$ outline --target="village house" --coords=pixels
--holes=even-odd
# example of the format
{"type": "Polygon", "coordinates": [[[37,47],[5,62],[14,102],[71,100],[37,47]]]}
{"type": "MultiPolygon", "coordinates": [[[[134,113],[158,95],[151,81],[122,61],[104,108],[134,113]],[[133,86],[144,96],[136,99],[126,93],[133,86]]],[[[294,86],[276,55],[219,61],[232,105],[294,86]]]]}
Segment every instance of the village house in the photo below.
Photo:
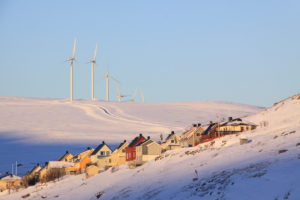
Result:
{"type": "Polygon", "coordinates": [[[180,143],[181,147],[191,147],[195,146],[200,143],[201,139],[201,134],[204,130],[204,128],[200,125],[202,124],[193,124],[193,127],[187,131],[183,133],[182,137],[181,135],[180,143]]]}
{"type": "Polygon", "coordinates": [[[181,139],[179,135],[177,135],[173,130],[167,137],[163,143],[161,144],[162,150],[163,151],[172,150],[176,149],[181,148],[180,141],[181,139]]]}
{"type": "Polygon", "coordinates": [[[91,162],[92,164],[96,164],[99,169],[102,170],[107,170],[105,169],[111,166],[111,159],[107,159],[111,156],[112,151],[110,147],[103,141],[100,145],[97,146],[97,147],[92,153],[90,157],[91,158],[91,162]]]}
{"type": "Polygon", "coordinates": [[[135,164],[136,166],[141,165],[151,160],[153,160],[162,153],[162,149],[161,145],[149,138],[148,136],[147,140],[144,141],[136,145],[136,159],[135,164]]]}
{"type": "Polygon", "coordinates": [[[129,145],[127,141],[125,139],[123,142],[119,144],[119,145],[112,153],[110,157],[111,161],[111,166],[117,166],[124,165],[126,162],[126,149],[128,146],[129,145]]]}
{"type": "Polygon", "coordinates": [[[135,165],[136,155],[136,146],[146,140],[146,139],[141,133],[139,136],[134,138],[131,142],[126,149],[126,162],[128,162],[128,165],[131,166],[131,164],[135,165]]]}
{"type": "Polygon", "coordinates": [[[71,160],[74,156],[70,153],[67,151],[66,152],[62,157],[57,160],[59,161],[63,161],[67,162],[71,161],[71,160]]]}
{"type": "Polygon", "coordinates": [[[61,171],[63,175],[73,173],[79,173],[74,171],[69,170],[72,169],[76,168],[75,165],[76,164],[72,162],[58,161],[48,161],[50,162],[46,162],[45,166],[40,170],[37,173],[41,182],[46,182],[47,176],[49,176],[49,173],[51,173],[51,170],[56,170],[61,169],[61,171]]]}
{"type": "Polygon", "coordinates": [[[231,117],[229,117],[227,122],[220,124],[218,128],[217,129],[218,134],[221,135],[234,134],[240,132],[252,130],[256,128],[258,126],[254,124],[249,122],[243,122],[243,120],[239,118],[234,119],[231,117]]]}
{"type": "Polygon", "coordinates": [[[42,170],[42,166],[41,168],[40,164],[38,164],[32,168],[33,169],[28,172],[23,176],[24,184],[29,185],[35,185],[37,181],[38,183],[40,171],[42,170]]]}
{"type": "Polygon", "coordinates": [[[65,168],[66,173],[69,174],[74,174],[83,173],[88,165],[92,163],[91,162],[90,155],[93,153],[94,149],[88,148],[87,149],[87,150],[74,156],[70,161],[71,162],[75,165],[73,167],[69,167],[65,168]]]}
{"type": "Polygon", "coordinates": [[[37,176],[42,168],[40,165],[41,164],[38,164],[32,168],[33,169],[26,174],[29,176],[33,176],[31,177],[37,176]]]}
{"type": "Polygon", "coordinates": [[[6,174],[0,176],[0,192],[1,192],[8,189],[9,190],[13,190],[21,188],[23,185],[21,177],[13,175],[13,174],[6,173],[6,174]]]}
{"type": "Polygon", "coordinates": [[[207,142],[216,138],[220,136],[217,132],[217,128],[218,128],[220,123],[216,123],[210,122],[210,123],[206,129],[201,133],[201,137],[199,142],[198,143],[198,144],[201,143],[207,142]]]}

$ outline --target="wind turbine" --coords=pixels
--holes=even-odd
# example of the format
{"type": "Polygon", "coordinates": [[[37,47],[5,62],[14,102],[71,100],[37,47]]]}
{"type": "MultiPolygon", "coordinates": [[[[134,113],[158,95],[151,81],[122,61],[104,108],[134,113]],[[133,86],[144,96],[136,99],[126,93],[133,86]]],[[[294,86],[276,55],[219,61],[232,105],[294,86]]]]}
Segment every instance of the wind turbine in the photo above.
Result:
{"type": "Polygon", "coordinates": [[[110,75],[109,71],[108,70],[105,76],[106,82],[106,101],[110,101],[109,91],[109,87],[110,77],[112,79],[119,84],[121,83],[117,80],[117,79],[110,75]]]}
{"type": "Polygon", "coordinates": [[[142,102],[144,103],[145,99],[144,95],[141,89],[139,88],[137,88],[133,94],[132,97],[133,98],[132,101],[135,102],[136,95],[139,93],[140,97],[142,102]]]}
{"type": "Polygon", "coordinates": [[[117,96],[119,102],[122,102],[123,98],[131,95],[126,95],[122,94],[120,88],[119,83],[116,88],[117,96]]]}
{"type": "Polygon", "coordinates": [[[95,47],[93,59],[88,62],[91,63],[91,96],[92,100],[95,100],[94,87],[94,66],[97,65],[96,62],[96,58],[98,46],[96,43],[96,47],[95,47]]]}
{"type": "Polygon", "coordinates": [[[68,56],[67,61],[71,62],[70,63],[70,100],[72,103],[73,99],[73,63],[76,62],[75,55],[76,48],[76,44],[77,40],[75,38],[74,43],[72,54],[72,57],[71,58],[69,57],[68,56]]]}

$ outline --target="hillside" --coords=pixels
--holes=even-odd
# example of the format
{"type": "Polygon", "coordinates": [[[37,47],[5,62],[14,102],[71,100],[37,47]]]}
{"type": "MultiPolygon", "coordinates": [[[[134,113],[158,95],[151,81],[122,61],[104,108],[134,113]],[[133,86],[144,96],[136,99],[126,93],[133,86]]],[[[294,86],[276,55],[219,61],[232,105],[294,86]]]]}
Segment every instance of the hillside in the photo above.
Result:
{"type": "Polygon", "coordinates": [[[203,123],[220,118],[226,118],[230,116],[239,117],[256,113],[262,109],[257,107],[239,104],[219,102],[199,102],[157,103],[135,103],[131,102],[123,103],[82,100],[77,100],[71,103],[67,100],[57,99],[47,99],[7,97],[0,97],[0,121],[2,122],[0,128],[0,137],[13,137],[23,142],[32,143],[91,143],[98,144],[100,141],[105,140],[110,143],[118,143],[125,139],[129,140],[141,132],[157,139],[161,133],[168,134],[171,130],[182,131],[193,123],[203,123]]]}
{"type": "Polygon", "coordinates": [[[296,200],[300,198],[300,169],[300,94],[282,102],[262,112],[249,117],[246,119],[256,123],[267,122],[264,127],[237,135],[230,135],[217,139],[213,142],[202,144],[197,147],[168,151],[156,160],[135,169],[130,169],[126,166],[122,166],[116,171],[109,170],[89,179],[85,179],[84,175],[66,177],[58,182],[32,187],[12,195],[0,197],[0,199],[19,199],[22,195],[31,194],[27,199],[69,199],[78,200],[87,199],[116,200],[120,199],[137,200],[172,199],[176,200],[189,199],[211,199],[248,200],[259,199],[264,200],[269,199],[273,200],[286,199],[296,200]],[[242,145],[238,142],[240,138],[247,138],[251,143],[242,145]]]}

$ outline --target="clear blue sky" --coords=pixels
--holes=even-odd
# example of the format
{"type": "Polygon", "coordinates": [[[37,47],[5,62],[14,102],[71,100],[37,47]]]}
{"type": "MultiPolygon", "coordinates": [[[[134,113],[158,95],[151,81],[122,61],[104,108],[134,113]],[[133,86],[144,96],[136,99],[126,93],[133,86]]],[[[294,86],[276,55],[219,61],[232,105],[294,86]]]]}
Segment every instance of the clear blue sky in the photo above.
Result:
{"type": "MultiPolygon", "coordinates": [[[[15,96],[65,98],[69,97],[69,64],[64,60],[71,55],[74,37],[78,39],[77,59],[81,66],[75,66],[75,98],[90,98],[90,67],[87,61],[91,58],[96,42],[101,47],[97,57],[100,68],[96,72],[96,97],[104,99],[104,81],[102,77],[108,65],[111,73],[122,82],[123,93],[132,93],[137,86],[143,90],[147,102],[192,101],[210,100],[236,102],[264,106],[268,106],[281,99],[300,92],[300,1],[281,0],[217,1],[159,1],[68,1],[52,0],[47,1],[29,0],[25,1],[4,0],[0,2],[0,96],[15,96]]],[[[113,86],[111,89],[114,96],[113,86]]]]}

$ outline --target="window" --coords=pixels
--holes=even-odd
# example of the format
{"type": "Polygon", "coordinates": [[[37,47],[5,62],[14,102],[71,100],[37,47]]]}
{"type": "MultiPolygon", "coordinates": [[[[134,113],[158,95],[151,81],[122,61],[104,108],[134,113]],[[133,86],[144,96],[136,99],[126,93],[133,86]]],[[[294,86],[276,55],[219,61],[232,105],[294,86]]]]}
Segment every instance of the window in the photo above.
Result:
{"type": "Polygon", "coordinates": [[[171,140],[171,143],[175,143],[175,140],[171,140]]]}
{"type": "Polygon", "coordinates": [[[125,150],[125,149],[123,149],[122,151],[124,154],[125,150]]]}
{"type": "Polygon", "coordinates": [[[111,163],[111,159],[109,159],[109,163],[111,163]]]}
{"type": "Polygon", "coordinates": [[[105,154],[104,150],[103,152],[102,150],[100,153],[101,156],[104,156],[105,154]]]}
{"type": "Polygon", "coordinates": [[[110,155],[110,152],[108,151],[107,150],[106,155],[110,155]]]}

